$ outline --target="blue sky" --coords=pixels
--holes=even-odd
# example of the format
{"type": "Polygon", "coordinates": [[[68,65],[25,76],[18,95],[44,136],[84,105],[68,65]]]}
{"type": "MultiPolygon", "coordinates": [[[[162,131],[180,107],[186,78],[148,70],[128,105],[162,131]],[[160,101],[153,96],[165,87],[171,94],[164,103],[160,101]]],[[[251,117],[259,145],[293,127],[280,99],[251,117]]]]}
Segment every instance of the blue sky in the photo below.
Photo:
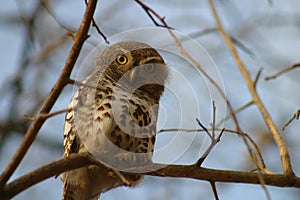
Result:
{"type": "MultiPolygon", "coordinates": [[[[232,1],[216,1],[217,8],[229,33],[252,51],[253,56],[239,49],[239,53],[247,67],[250,74],[254,78],[259,69],[263,68],[262,76],[257,89],[262,99],[278,127],[281,128],[299,107],[299,71],[295,70],[267,83],[263,78],[299,61],[300,44],[299,23],[299,2],[290,0],[286,1],[274,1],[274,6],[269,6],[267,1],[232,1]]],[[[167,23],[181,33],[192,37],[203,49],[192,48],[187,41],[183,42],[200,60],[201,64],[209,71],[214,65],[220,76],[217,76],[234,108],[238,108],[250,100],[250,96],[244,81],[221,38],[217,33],[211,33],[204,36],[198,36],[201,30],[214,27],[214,22],[206,1],[186,1],[174,0],[170,5],[170,1],[144,1],[166,18],[167,23]]],[[[210,90],[201,74],[195,73],[195,68],[179,56],[166,51],[160,51],[174,72],[167,85],[170,91],[165,93],[161,104],[159,128],[198,128],[195,118],[199,118],[208,127],[211,120],[211,95],[215,92],[210,90]],[[179,80],[174,71],[178,70],[184,78],[179,80]],[[180,109],[173,109],[179,105],[180,109]]],[[[58,50],[41,60],[40,54],[45,46],[56,41],[66,33],[47,12],[42,12],[38,17],[34,31],[35,39],[32,50],[29,52],[31,63],[25,73],[26,77],[23,81],[24,89],[21,103],[16,106],[18,118],[22,118],[34,103],[37,95],[42,99],[47,95],[60,72],[71,46],[71,39],[67,39],[58,50]]],[[[1,66],[0,87],[1,91],[8,87],[10,82],[16,75],[20,65],[26,32],[19,19],[31,15],[37,0],[16,0],[8,2],[0,0],[0,17],[0,54],[1,66]]],[[[137,189],[119,188],[103,194],[102,199],[144,199],[149,200],[170,199],[174,200],[189,199],[214,199],[208,183],[194,180],[150,177],[146,177],[145,181],[137,189]]],[[[103,32],[111,39],[122,38],[120,33],[137,28],[153,27],[153,24],[141,8],[132,1],[105,0],[98,3],[95,18],[103,32]]],[[[12,178],[13,179],[35,168],[62,156],[63,126],[64,116],[60,115],[47,120],[34,143],[12,178]]],[[[200,155],[208,141],[202,133],[165,133],[158,136],[156,151],[163,147],[164,155],[155,155],[162,162],[173,156],[173,163],[190,164],[200,155]]],[[[254,166],[249,160],[249,155],[240,137],[226,133],[205,162],[204,166],[218,169],[251,170],[254,166]]],[[[268,168],[277,173],[281,173],[280,160],[278,151],[269,137],[266,127],[257,109],[253,105],[237,115],[243,130],[248,133],[260,144],[268,168]]],[[[67,0],[65,1],[51,1],[50,8],[60,23],[74,30],[78,27],[84,10],[84,0],[67,0]]],[[[260,185],[234,184],[217,183],[220,199],[267,199],[260,185]]],[[[61,199],[61,179],[50,178],[18,195],[15,199],[61,199]]],[[[91,70],[84,60],[99,43],[104,42],[94,29],[90,30],[91,37],[85,45],[71,77],[83,80],[91,70]]],[[[300,171],[299,146],[299,121],[295,121],[283,133],[289,148],[295,171],[299,176],[300,171]]],[[[11,158],[22,139],[22,133],[11,133],[2,144],[0,151],[0,171],[2,171],[11,158]]],[[[273,200],[286,199],[297,199],[300,190],[285,188],[267,187],[273,200]]],[[[0,108],[0,121],[4,121],[9,115],[9,107],[12,101],[9,93],[1,93],[0,108]]],[[[67,86],[52,111],[66,108],[74,90],[73,86],[67,86]]],[[[214,101],[219,102],[217,110],[220,118],[224,115],[222,100],[216,95],[214,101]]],[[[156,34],[148,35],[156,41],[163,37],[159,29],[156,34]]],[[[230,120],[225,123],[226,128],[235,128],[230,120]]],[[[134,37],[135,30],[130,35],[134,37]]]]}

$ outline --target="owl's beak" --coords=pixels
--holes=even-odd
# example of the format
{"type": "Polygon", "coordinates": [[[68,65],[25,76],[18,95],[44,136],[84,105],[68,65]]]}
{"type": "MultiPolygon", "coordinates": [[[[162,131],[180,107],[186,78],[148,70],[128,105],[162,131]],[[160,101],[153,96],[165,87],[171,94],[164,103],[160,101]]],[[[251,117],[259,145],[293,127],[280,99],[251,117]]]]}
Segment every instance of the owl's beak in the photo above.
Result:
{"type": "Polygon", "coordinates": [[[135,78],[136,74],[136,70],[137,71],[134,67],[132,70],[131,68],[129,79],[130,77],[130,81],[133,82],[135,78]]]}

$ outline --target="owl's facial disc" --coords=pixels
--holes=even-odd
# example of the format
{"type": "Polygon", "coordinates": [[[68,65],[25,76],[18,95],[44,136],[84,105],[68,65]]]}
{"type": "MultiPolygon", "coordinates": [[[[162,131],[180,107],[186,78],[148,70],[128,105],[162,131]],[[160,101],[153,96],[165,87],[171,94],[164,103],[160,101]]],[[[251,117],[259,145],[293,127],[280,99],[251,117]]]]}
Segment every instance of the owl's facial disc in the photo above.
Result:
{"type": "Polygon", "coordinates": [[[130,69],[127,73],[128,74],[126,79],[128,80],[128,84],[132,90],[137,90],[141,91],[146,92],[157,99],[160,97],[164,90],[164,86],[167,75],[167,67],[165,64],[155,63],[148,63],[140,66],[136,66],[130,69]]]}
{"type": "Polygon", "coordinates": [[[123,87],[130,92],[132,92],[136,90],[146,92],[159,101],[160,97],[164,90],[164,84],[168,77],[168,68],[165,63],[158,51],[147,44],[133,41],[124,41],[126,42],[121,42],[114,45],[109,48],[102,53],[103,55],[107,55],[108,60],[102,59],[98,60],[100,66],[110,66],[105,72],[107,77],[109,77],[119,85],[123,87]]]}
{"type": "Polygon", "coordinates": [[[155,79],[154,77],[151,78],[157,69],[156,68],[160,66],[156,66],[161,64],[157,64],[162,62],[161,60],[156,63],[148,63],[142,64],[138,66],[133,66],[129,71],[129,79],[131,83],[132,83],[139,80],[138,79],[146,80],[151,81],[151,79],[154,79],[153,81],[155,81],[155,79]]]}

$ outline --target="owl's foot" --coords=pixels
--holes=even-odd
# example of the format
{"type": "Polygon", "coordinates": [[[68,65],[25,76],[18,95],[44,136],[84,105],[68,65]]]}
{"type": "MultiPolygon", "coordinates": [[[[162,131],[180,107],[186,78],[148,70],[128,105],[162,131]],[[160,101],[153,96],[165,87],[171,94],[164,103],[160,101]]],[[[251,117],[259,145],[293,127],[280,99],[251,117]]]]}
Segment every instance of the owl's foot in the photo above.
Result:
{"type": "Polygon", "coordinates": [[[129,186],[129,187],[133,186],[133,184],[123,176],[120,172],[116,170],[111,170],[113,171],[109,172],[109,176],[110,176],[117,179],[118,178],[122,181],[125,186],[129,186]]]}

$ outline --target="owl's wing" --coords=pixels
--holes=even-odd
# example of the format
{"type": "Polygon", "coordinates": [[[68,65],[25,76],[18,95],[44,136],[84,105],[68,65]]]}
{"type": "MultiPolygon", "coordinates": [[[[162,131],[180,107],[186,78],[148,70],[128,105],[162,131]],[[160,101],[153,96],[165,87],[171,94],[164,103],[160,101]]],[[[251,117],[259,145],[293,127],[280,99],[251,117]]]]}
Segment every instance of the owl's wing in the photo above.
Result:
{"type": "Polygon", "coordinates": [[[69,108],[67,112],[65,117],[64,132],[64,157],[66,157],[73,153],[76,153],[77,149],[78,151],[78,146],[75,141],[76,134],[73,130],[72,128],[73,120],[73,110],[70,110],[70,105],[69,108]]]}
{"type": "MultiPolygon", "coordinates": [[[[95,101],[101,102],[100,98],[90,94],[95,94],[95,91],[84,91],[81,87],[74,95],[68,107],[68,112],[66,113],[64,131],[64,158],[74,153],[88,152],[99,151],[94,149],[95,145],[101,143],[99,140],[103,134],[102,130],[111,123],[110,121],[97,119],[99,114],[95,108],[95,101]]],[[[66,172],[62,174],[63,188],[64,188],[63,195],[63,200],[68,200],[72,199],[75,200],[92,198],[90,199],[98,199],[100,193],[116,185],[116,181],[109,176],[107,171],[104,171],[94,166],[90,166],[66,172]]],[[[97,148],[101,148],[101,145],[97,146],[97,148]]]]}
{"type": "Polygon", "coordinates": [[[68,107],[68,111],[66,114],[64,130],[64,157],[68,156],[72,153],[76,153],[83,152],[81,146],[91,153],[100,152],[104,149],[105,144],[107,143],[107,139],[104,133],[109,134],[115,129],[116,125],[112,117],[111,101],[112,95],[105,91],[100,90],[96,90],[93,88],[85,87],[81,87],[74,95],[68,107]]]}

